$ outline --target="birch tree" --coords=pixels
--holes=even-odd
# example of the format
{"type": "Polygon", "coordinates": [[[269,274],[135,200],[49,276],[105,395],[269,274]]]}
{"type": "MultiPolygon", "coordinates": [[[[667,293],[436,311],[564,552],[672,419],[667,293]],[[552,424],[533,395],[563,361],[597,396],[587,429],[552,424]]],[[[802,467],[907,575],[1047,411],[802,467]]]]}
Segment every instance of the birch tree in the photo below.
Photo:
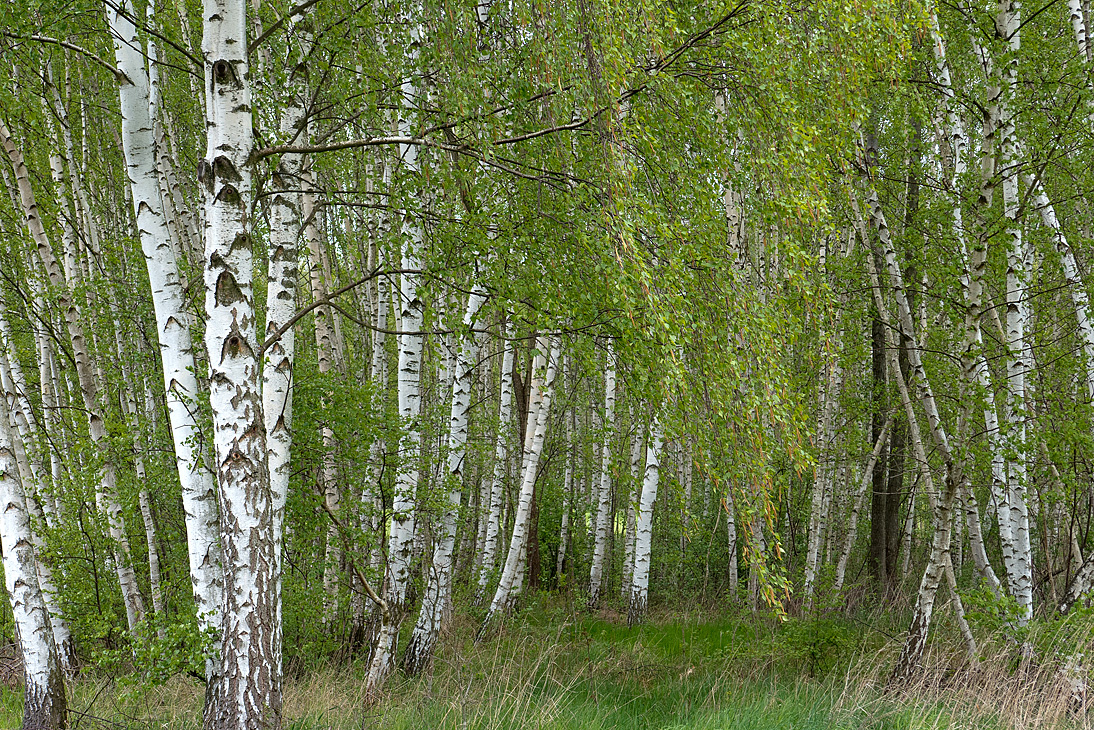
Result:
{"type": "Polygon", "coordinates": [[[53,630],[37,576],[37,567],[30,522],[23,491],[16,468],[14,446],[16,436],[12,433],[6,399],[0,399],[0,534],[2,541],[4,575],[22,661],[25,681],[22,727],[28,730],[58,730],[65,727],[67,710],[64,680],[53,630]]]}
{"type": "Polygon", "coordinates": [[[253,258],[249,211],[252,201],[251,159],[253,136],[249,66],[247,56],[247,12],[244,0],[207,0],[203,9],[203,44],[207,150],[199,166],[199,182],[203,187],[205,227],[204,281],[206,321],[205,344],[210,360],[209,383],[225,577],[222,616],[222,676],[214,707],[206,709],[205,727],[220,730],[279,726],[281,713],[280,628],[276,603],[278,574],[273,500],[271,496],[252,276],[253,258]]]}

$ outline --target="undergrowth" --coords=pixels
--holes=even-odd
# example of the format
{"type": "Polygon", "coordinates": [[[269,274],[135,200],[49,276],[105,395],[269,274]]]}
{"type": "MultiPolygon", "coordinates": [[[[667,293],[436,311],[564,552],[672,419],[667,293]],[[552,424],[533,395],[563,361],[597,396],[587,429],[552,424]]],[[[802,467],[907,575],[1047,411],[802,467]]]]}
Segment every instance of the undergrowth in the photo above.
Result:
{"type": "MultiPolygon", "coordinates": [[[[1072,626],[1065,637],[1036,636],[1042,663],[1021,662],[1019,649],[1005,641],[983,640],[976,667],[969,663],[954,628],[940,615],[925,668],[912,686],[888,687],[886,681],[900,646],[898,628],[880,625],[880,616],[819,612],[785,622],[739,610],[712,606],[653,611],[648,624],[630,629],[618,613],[577,614],[556,598],[542,596],[477,645],[472,640],[477,623],[469,613],[457,613],[430,672],[413,680],[394,674],[379,701],[366,707],[363,691],[364,661],[308,670],[286,679],[283,726],[289,730],[316,730],[360,728],[490,730],[592,728],[699,730],[820,730],[890,730],[921,728],[1087,728],[1085,716],[1070,707],[1070,689],[1050,646],[1082,643],[1072,626]]],[[[71,728],[176,730],[199,728],[203,686],[182,674],[154,687],[139,681],[122,681],[90,671],[70,686],[71,728]]],[[[19,693],[5,691],[0,707],[0,728],[19,724],[19,693]]]]}

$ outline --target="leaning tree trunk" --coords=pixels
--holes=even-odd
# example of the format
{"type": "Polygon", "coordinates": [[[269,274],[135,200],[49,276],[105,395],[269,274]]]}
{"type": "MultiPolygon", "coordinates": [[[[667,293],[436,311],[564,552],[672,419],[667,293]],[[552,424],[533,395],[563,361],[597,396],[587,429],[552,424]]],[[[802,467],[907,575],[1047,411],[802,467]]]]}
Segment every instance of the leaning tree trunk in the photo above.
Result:
{"type": "Polygon", "coordinates": [[[63,675],[48,613],[37,578],[35,553],[30,523],[23,492],[15,467],[14,436],[11,430],[6,402],[0,398],[0,544],[2,548],[5,583],[11,605],[15,632],[23,666],[25,682],[23,728],[27,730],[51,730],[64,728],[66,723],[66,701],[63,675]]]}
{"type": "Polygon", "coordinates": [[[551,344],[549,356],[543,353],[547,343],[540,337],[537,341],[541,352],[537,355],[533,364],[533,379],[531,385],[531,407],[528,412],[527,427],[520,477],[520,488],[509,550],[501,577],[486,617],[478,632],[479,637],[483,636],[489,629],[496,617],[509,609],[523,582],[525,551],[527,543],[532,503],[539,461],[542,454],[558,361],[560,357],[560,342],[556,337],[551,344]]]}
{"type": "Polygon", "coordinates": [[[205,237],[204,276],[206,322],[205,342],[210,362],[210,400],[224,562],[222,678],[214,712],[206,712],[206,728],[221,730],[279,727],[282,707],[281,673],[278,658],[281,629],[276,608],[278,565],[260,377],[260,359],[253,285],[253,255],[249,216],[252,200],[250,157],[254,143],[247,47],[245,0],[205,0],[203,42],[207,151],[199,166],[199,181],[204,189],[205,237]]]}
{"type": "MultiPolygon", "coordinates": [[[[152,132],[155,120],[150,118],[150,85],[129,4],[126,14],[109,11],[108,16],[116,41],[116,61],[127,78],[119,86],[122,115],[122,143],[142,249],[151,286],[170,428],[181,489],[187,540],[188,564],[199,628],[206,635],[216,636],[214,647],[219,651],[223,589],[223,571],[214,476],[207,466],[196,407],[199,391],[189,315],[177,260],[162,209],[152,132]]],[[[205,660],[205,678],[209,699],[215,696],[221,670],[212,651],[205,660]]]]}
{"type": "Polygon", "coordinates": [[[865,467],[859,488],[853,503],[840,555],[838,559],[836,570],[836,578],[833,590],[837,592],[841,590],[844,582],[847,562],[856,538],[857,523],[867,490],[873,484],[873,473],[878,460],[885,446],[892,418],[886,421],[881,430],[865,467]]]}
{"type": "Polygon", "coordinates": [[[616,372],[613,352],[610,346],[606,355],[605,376],[605,392],[600,477],[599,486],[597,490],[597,504],[594,549],[590,574],[588,605],[590,609],[595,608],[599,602],[607,558],[611,511],[611,476],[610,472],[612,436],[616,395],[616,372]]]}
{"type": "MultiPolygon", "coordinates": [[[[931,434],[945,466],[945,487],[939,499],[932,501],[934,520],[931,550],[920,584],[907,639],[892,675],[893,681],[909,677],[919,666],[925,647],[938,588],[949,562],[953,503],[959,488],[958,467],[955,463],[949,437],[942,422],[932,388],[923,365],[910,305],[905,291],[902,272],[898,263],[888,227],[875,190],[871,185],[866,202],[871,223],[877,233],[888,274],[888,282],[897,304],[899,331],[904,341],[911,344],[906,349],[918,395],[918,400],[926,415],[931,434]]],[[[930,482],[930,475],[925,452],[912,403],[902,372],[896,360],[897,344],[890,338],[890,369],[896,376],[918,464],[925,479],[930,482]]],[[[889,315],[882,297],[873,254],[868,251],[867,261],[876,308],[885,327],[891,332],[889,315]]],[[[859,218],[860,234],[865,242],[867,238],[865,226],[859,218]]]]}
{"type": "Polygon", "coordinates": [[[494,468],[490,486],[490,494],[483,552],[475,600],[476,604],[481,603],[494,572],[497,556],[503,504],[506,467],[510,460],[509,435],[513,401],[513,379],[514,345],[507,337],[507,326],[503,323],[500,334],[504,350],[501,372],[499,414],[495,450],[494,468]]]}
{"type": "Polygon", "coordinates": [[[463,329],[454,369],[448,438],[446,481],[449,490],[448,504],[442,518],[433,554],[429,580],[414,630],[404,654],[402,665],[405,672],[412,676],[424,670],[430,664],[440,630],[445,622],[451,598],[451,588],[453,577],[453,552],[457,519],[462,498],[462,485],[466,456],[466,447],[474,368],[478,360],[479,344],[473,329],[479,311],[487,298],[484,290],[476,286],[470,294],[463,320],[463,329]]]}
{"type": "Polygon", "coordinates": [[[649,429],[649,443],[646,451],[645,472],[636,516],[634,562],[628,616],[629,625],[633,626],[644,621],[647,605],[652,529],[652,511],[656,500],[660,471],[660,458],[663,442],[660,423],[655,414],[649,429]]]}
{"type": "MultiPolygon", "coordinates": [[[[33,517],[41,517],[44,524],[49,525],[57,519],[54,508],[47,507],[50,503],[43,491],[43,465],[40,456],[32,456],[38,429],[27,395],[27,385],[14,346],[14,342],[2,303],[0,303],[0,384],[19,439],[22,441],[28,481],[24,479],[24,492],[28,513],[33,517]]],[[[74,675],[78,665],[74,640],[68,623],[61,611],[51,566],[39,557],[37,571],[41,590],[48,612],[63,671],[68,678],[74,675]]],[[[36,555],[46,548],[40,534],[32,528],[31,535],[36,555]]],[[[13,440],[17,461],[19,456],[18,441],[13,440]]]]}
{"type": "MultiPolygon", "coordinates": [[[[116,502],[116,473],[108,449],[107,431],[98,397],[98,387],[91,363],[80,312],[68,288],[69,284],[54,254],[42,222],[22,152],[15,144],[6,125],[0,120],[0,140],[13,166],[21,204],[27,227],[52,286],[59,292],[59,305],[64,314],[71,344],[84,408],[87,415],[91,440],[102,452],[105,460],[96,489],[97,500],[106,516],[111,535],[116,544],[115,569],[118,577],[130,631],[134,631],[143,614],[143,604],[129,557],[120,510],[116,502]]],[[[66,240],[67,253],[72,253],[73,242],[66,240]]]]}

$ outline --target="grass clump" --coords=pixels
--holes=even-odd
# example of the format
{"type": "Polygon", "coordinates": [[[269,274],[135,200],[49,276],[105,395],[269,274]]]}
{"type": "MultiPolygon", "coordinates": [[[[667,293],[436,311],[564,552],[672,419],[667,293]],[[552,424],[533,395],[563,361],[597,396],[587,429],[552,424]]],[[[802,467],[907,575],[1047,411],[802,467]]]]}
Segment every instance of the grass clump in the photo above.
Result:
{"type": "MultiPolygon", "coordinates": [[[[379,702],[365,707],[363,662],[308,669],[286,678],[283,727],[293,730],[326,730],[358,728],[485,730],[549,730],[574,728],[634,730],[907,730],[922,728],[960,728],[995,729],[1084,727],[1085,716],[1076,715],[1058,660],[1020,666],[1014,662],[1015,645],[984,641],[976,667],[963,660],[959,638],[941,621],[924,671],[913,685],[885,686],[900,642],[866,626],[870,621],[834,613],[783,622],[732,609],[697,608],[684,612],[653,612],[647,624],[631,628],[622,616],[607,611],[594,614],[561,613],[557,604],[542,599],[511,619],[484,642],[474,644],[475,618],[459,613],[448,631],[431,672],[413,680],[394,674],[379,702]]],[[[204,687],[197,681],[180,675],[159,686],[123,685],[90,672],[71,687],[72,727],[178,730],[199,727],[204,687]]],[[[17,725],[19,706],[9,692],[0,705],[0,728],[17,725]]],[[[1056,642],[1033,631],[1030,635],[1041,651],[1056,642]]],[[[1068,626],[1067,641],[1076,641],[1075,628],[1068,626]]]]}

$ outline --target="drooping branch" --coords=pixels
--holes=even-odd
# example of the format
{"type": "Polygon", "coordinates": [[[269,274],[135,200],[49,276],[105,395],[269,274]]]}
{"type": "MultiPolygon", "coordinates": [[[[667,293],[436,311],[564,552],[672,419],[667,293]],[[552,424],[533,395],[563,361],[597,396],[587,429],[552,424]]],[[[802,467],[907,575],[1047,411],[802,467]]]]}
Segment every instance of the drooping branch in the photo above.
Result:
{"type": "Polygon", "coordinates": [[[373,271],[317,300],[300,310],[288,320],[262,343],[259,349],[259,354],[264,352],[277,341],[302,318],[317,308],[331,304],[339,296],[381,275],[400,274],[423,274],[427,272],[417,269],[397,269],[384,271],[380,269],[374,269],[373,271]]]}
{"type": "Polygon", "coordinates": [[[96,54],[80,46],[64,40],[37,34],[22,36],[5,31],[1,31],[4,36],[14,40],[31,41],[56,45],[78,53],[90,59],[107,70],[121,83],[129,83],[129,80],[123,72],[96,54]]]}

